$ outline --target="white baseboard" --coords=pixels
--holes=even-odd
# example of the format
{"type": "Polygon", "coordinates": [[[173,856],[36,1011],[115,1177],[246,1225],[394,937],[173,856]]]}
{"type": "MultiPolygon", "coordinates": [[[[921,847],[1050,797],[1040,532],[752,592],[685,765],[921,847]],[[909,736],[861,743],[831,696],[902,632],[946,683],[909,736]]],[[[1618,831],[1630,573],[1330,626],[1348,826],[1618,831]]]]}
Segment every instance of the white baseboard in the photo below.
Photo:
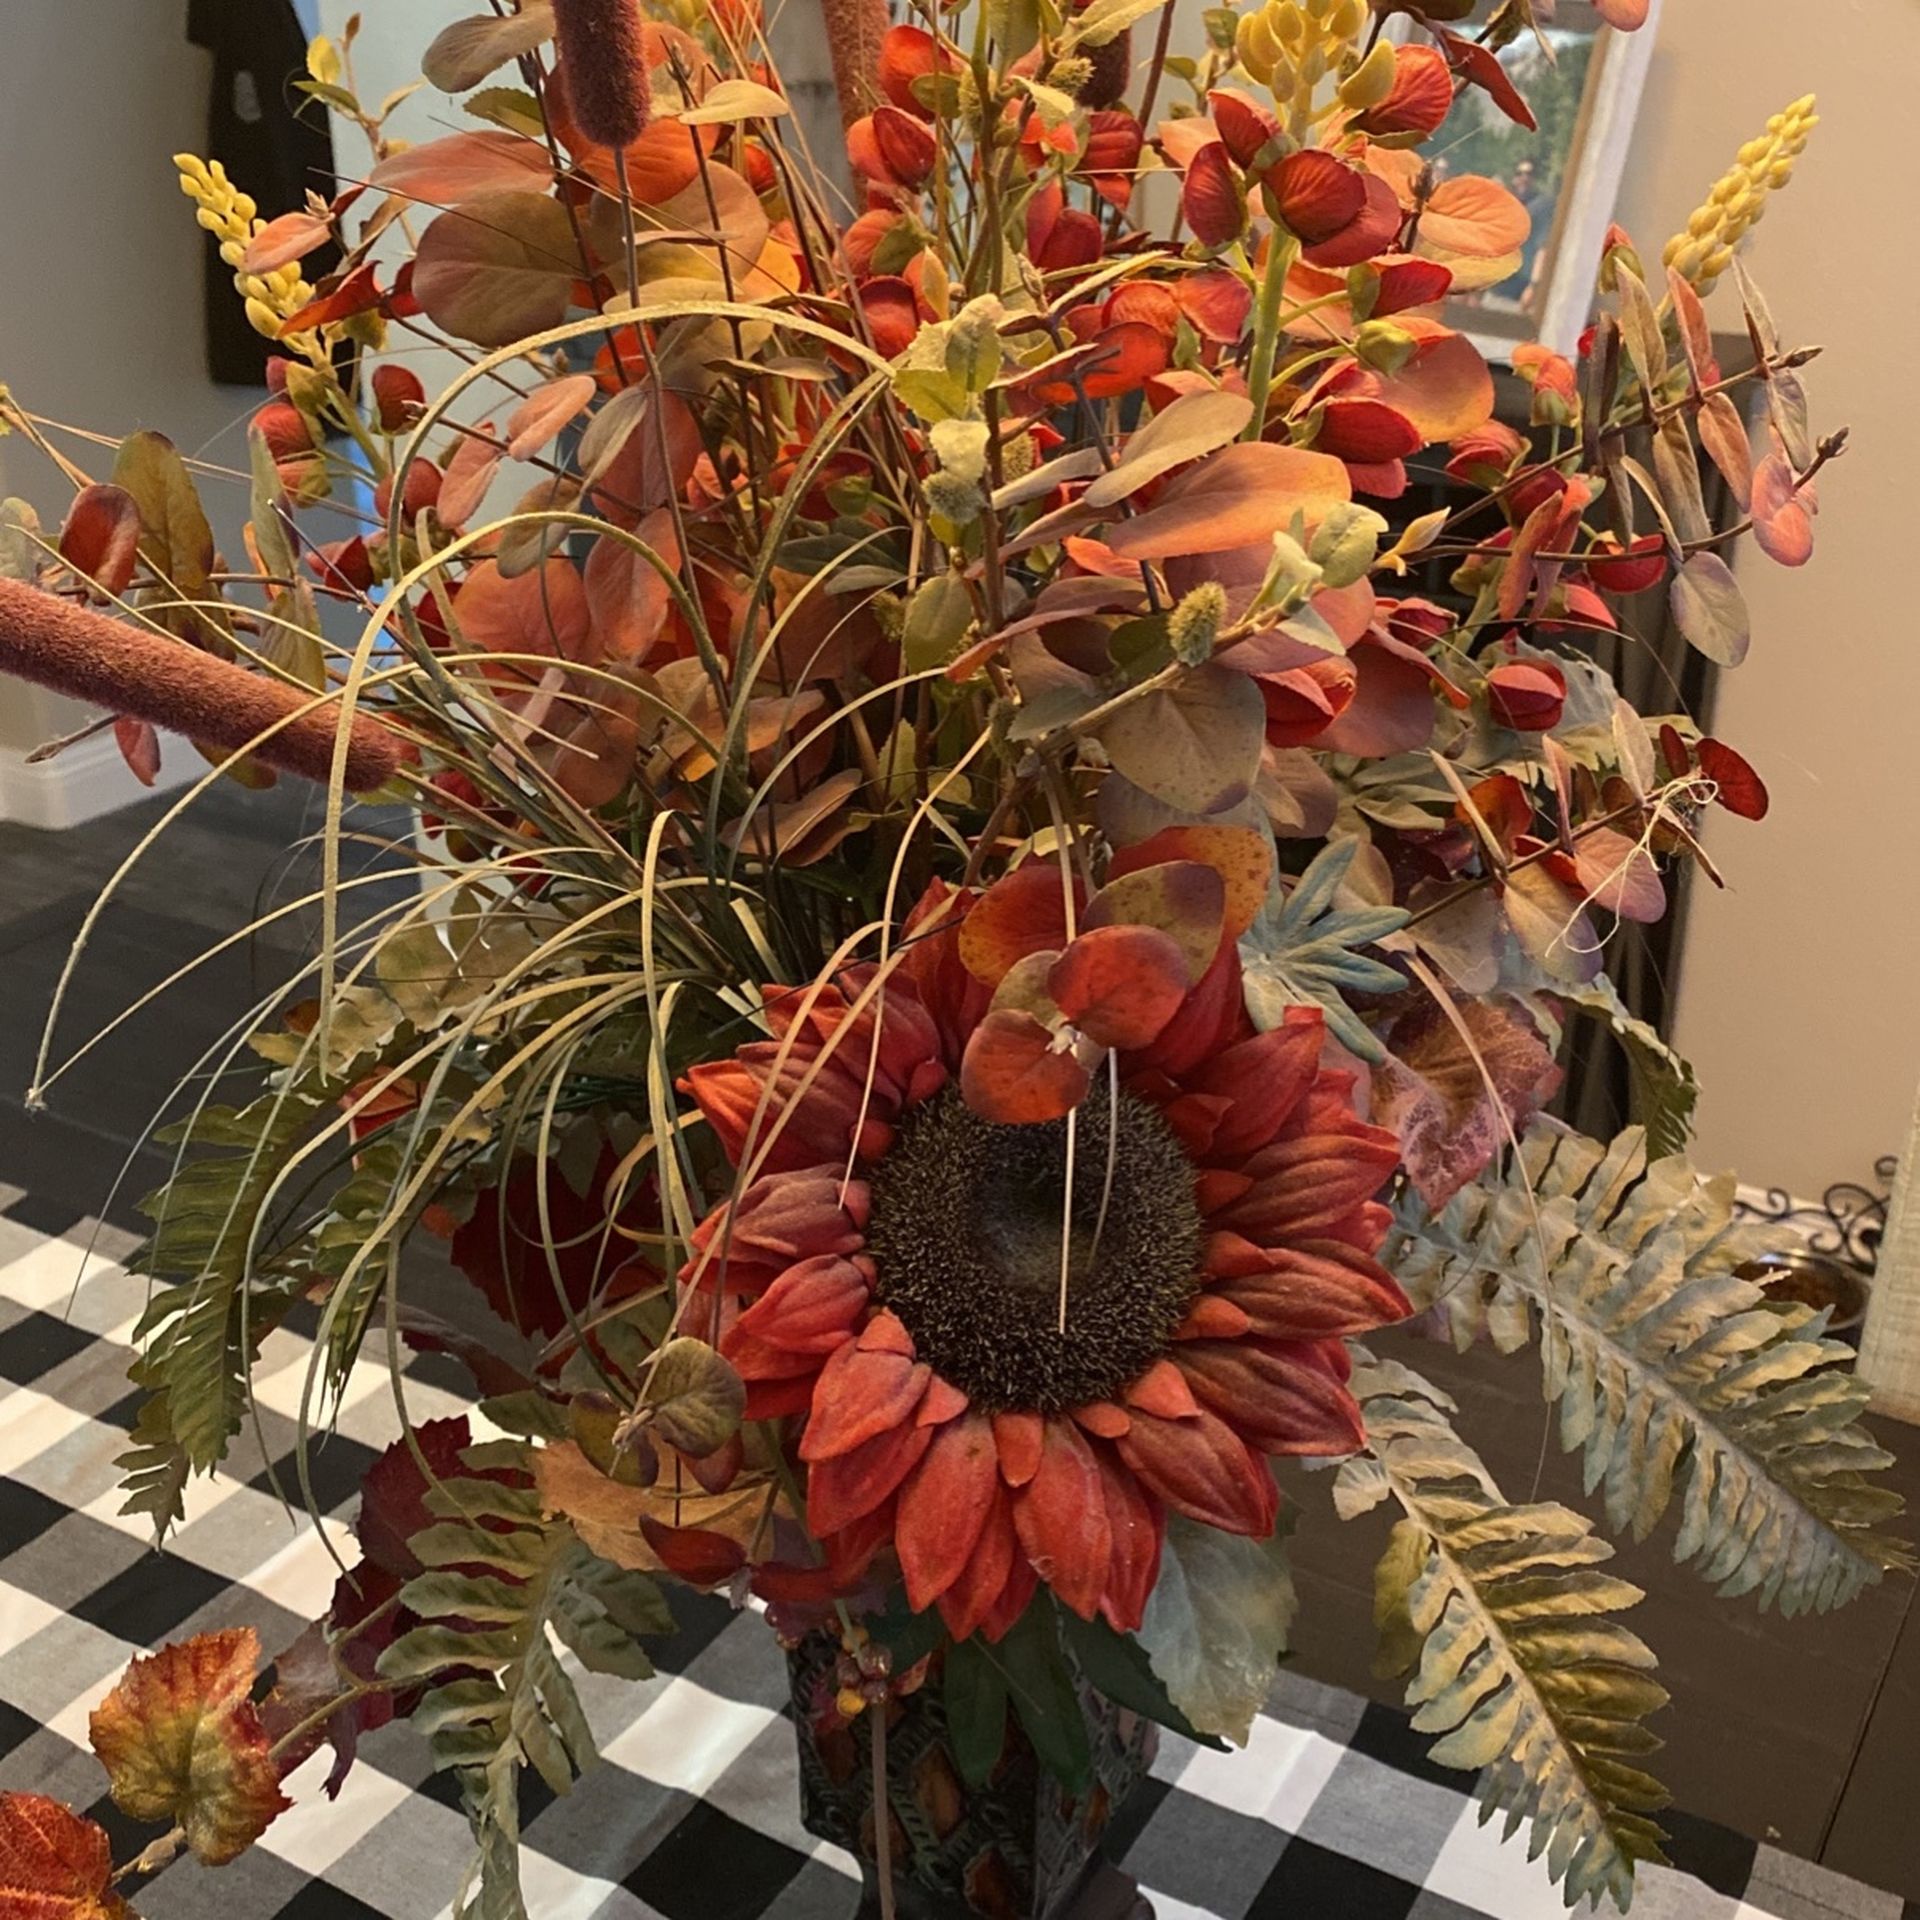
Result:
{"type": "Polygon", "coordinates": [[[52,831],[78,826],[150,797],[154,793],[186,784],[206,771],[205,764],[187,741],[163,735],[162,767],[155,788],[143,787],[124,763],[110,731],[77,742],[50,760],[30,764],[24,751],[0,748],[0,821],[52,831]]]}

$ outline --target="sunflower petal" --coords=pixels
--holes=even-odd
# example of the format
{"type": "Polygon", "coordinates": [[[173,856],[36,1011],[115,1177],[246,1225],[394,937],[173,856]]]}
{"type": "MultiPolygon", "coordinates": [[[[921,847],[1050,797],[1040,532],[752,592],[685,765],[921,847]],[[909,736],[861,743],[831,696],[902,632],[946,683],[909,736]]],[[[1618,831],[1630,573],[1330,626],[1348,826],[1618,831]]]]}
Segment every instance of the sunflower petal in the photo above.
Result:
{"type": "Polygon", "coordinates": [[[1014,1522],[1021,1546],[1039,1578],[1069,1607],[1084,1618],[1092,1618],[1107,1587],[1112,1542],[1100,1470],[1091,1445],[1071,1421],[1058,1417],[1047,1420],[1038,1472],[1014,1501],[1014,1522]]]}
{"type": "Polygon", "coordinates": [[[1115,1443],[1120,1456],[1153,1494],[1194,1520],[1233,1533],[1264,1538],[1271,1530],[1277,1512],[1278,1492],[1265,1465],[1218,1416],[1203,1408],[1192,1418],[1173,1421],[1138,1412],[1129,1433],[1115,1443]]]}
{"type": "Polygon", "coordinates": [[[833,1533],[870,1514],[888,1499],[922,1458],[933,1437],[933,1430],[909,1425],[885,1431],[851,1451],[816,1463],[808,1475],[808,1522],[817,1536],[833,1533]]]}
{"type": "Polygon", "coordinates": [[[1044,1439],[1044,1425],[1040,1414],[1028,1412],[1000,1412],[992,1415],[994,1432],[1003,1477],[1009,1487],[1018,1488],[1026,1486],[1038,1471],[1044,1439]]]}
{"type": "Polygon", "coordinates": [[[1365,1444],[1365,1432],[1358,1405],[1343,1383],[1322,1364],[1316,1343],[1267,1346],[1251,1340],[1192,1342],[1182,1348],[1180,1364],[1202,1402],[1231,1423],[1239,1435],[1271,1456],[1331,1456],[1351,1454],[1365,1444]]]}
{"type": "Polygon", "coordinates": [[[902,1354],[888,1351],[866,1351],[851,1343],[834,1353],[823,1368],[814,1393],[812,1411],[798,1452],[808,1462],[823,1461],[849,1452],[873,1438],[910,1421],[931,1380],[931,1370],[902,1354]]]}
{"type": "Polygon", "coordinates": [[[942,1617],[954,1639],[963,1640],[979,1629],[999,1602],[1015,1567],[1019,1549],[1009,1501],[1004,1492],[998,1492],[991,1502],[974,1549],[955,1581],[941,1594],[937,1603],[942,1617]]]}
{"type": "Polygon", "coordinates": [[[1117,1631],[1130,1632],[1139,1628],[1148,1598],[1158,1577],[1165,1526],[1165,1512],[1143,1487],[1138,1478],[1104,1448],[1094,1448],[1100,1469],[1111,1541],[1107,1587],[1101,1598],[1100,1611],[1117,1631]]]}
{"type": "Polygon", "coordinates": [[[923,1610],[958,1579],[975,1551],[999,1493],[998,1460],[990,1419],[977,1413],[941,1427],[900,1498],[895,1538],[909,1602],[915,1612],[923,1610]]]}
{"type": "Polygon", "coordinates": [[[866,1277],[850,1262],[838,1256],[826,1255],[801,1260],[781,1274],[765,1294],[742,1314],[728,1340],[744,1334],[758,1344],[800,1355],[827,1355],[847,1340],[871,1293],[866,1277]]]}

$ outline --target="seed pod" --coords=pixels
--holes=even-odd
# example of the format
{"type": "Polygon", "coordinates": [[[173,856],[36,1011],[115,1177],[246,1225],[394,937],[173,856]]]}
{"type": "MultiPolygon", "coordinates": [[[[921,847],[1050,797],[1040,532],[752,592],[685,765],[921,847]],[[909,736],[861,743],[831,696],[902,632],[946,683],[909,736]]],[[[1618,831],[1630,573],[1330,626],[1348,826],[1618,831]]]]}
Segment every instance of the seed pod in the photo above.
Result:
{"type": "Polygon", "coordinates": [[[619,150],[631,145],[645,130],[651,118],[650,85],[641,18],[636,0],[553,0],[556,37],[571,112],[582,133],[597,144],[619,150]]]}

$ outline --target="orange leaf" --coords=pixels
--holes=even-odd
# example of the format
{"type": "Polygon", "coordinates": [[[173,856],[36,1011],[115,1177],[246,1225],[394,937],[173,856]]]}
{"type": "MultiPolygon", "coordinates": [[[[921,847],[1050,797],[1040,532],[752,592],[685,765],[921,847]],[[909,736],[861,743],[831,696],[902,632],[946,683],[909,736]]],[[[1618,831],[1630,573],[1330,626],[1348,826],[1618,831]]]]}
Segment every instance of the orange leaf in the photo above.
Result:
{"type": "Polygon", "coordinates": [[[111,1889],[110,1839],[102,1828],[48,1797],[29,1793],[0,1794],[0,1912],[19,1920],[131,1920],[132,1911],[111,1889]]]}
{"type": "Polygon", "coordinates": [[[1483,425],[1493,416],[1494,385],[1488,365],[1470,339],[1432,320],[1402,314],[1396,323],[1421,342],[1415,353],[1397,374],[1381,377],[1368,388],[1370,395],[1404,416],[1428,443],[1451,442],[1483,425]]]}
{"type": "MultiPolygon", "coordinates": [[[[1057,865],[1036,859],[1014,870],[987,890],[960,925],[958,954],[969,973],[993,986],[1020,960],[1039,951],[1063,949],[1068,942],[1067,883],[1057,865]]],[[[1073,889],[1076,912],[1082,903],[1077,883],[1073,889]]]]}
{"type": "Polygon", "coordinates": [[[1109,532],[1108,546],[1129,560],[1163,559],[1171,555],[1220,552],[1268,540],[1300,512],[1311,526],[1335,506],[1351,499],[1351,483],[1345,465],[1333,457],[1290,446],[1255,441],[1221,449],[1170,481],[1153,507],[1109,532]]]}
{"type": "Polygon", "coordinates": [[[514,460],[526,460],[543,449],[589,405],[598,391],[598,382],[593,374],[579,373],[560,377],[535,390],[514,412],[507,422],[508,453],[514,460]]]}
{"type": "Polygon", "coordinates": [[[458,133],[395,153],[371,170],[368,185],[422,204],[445,208],[490,192],[515,189],[538,191],[550,181],[551,163],[544,145],[529,138],[499,130],[458,133]]]}
{"type": "Polygon", "coordinates": [[[1193,860],[1174,860],[1136,868],[1112,879],[1090,902],[1085,923],[1091,928],[1126,925],[1156,929],[1175,941],[1187,963],[1189,983],[1197,983],[1216,959],[1225,927],[1225,881],[1212,867],[1193,860]]]}
{"type": "Polygon", "coordinates": [[[1119,878],[1168,861],[1198,862],[1219,874],[1224,890],[1224,937],[1237,941],[1252,924],[1267,896],[1272,877],[1273,855],[1266,836],[1250,828],[1229,826],[1177,825],[1166,828],[1115,855],[1109,869],[1109,887],[1119,878]]]}
{"type": "Polygon", "coordinates": [[[242,1853],[290,1802],[281,1794],[265,1731],[249,1698],[261,1650],[251,1627],[198,1636],[132,1661],[125,1675],[90,1719],[88,1737],[109,1775],[114,1801],[137,1820],[178,1822],[190,1847],[204,1864],[221,1865],[242,1853]]]}
{"type": "MultiPolygon", "coordinates": [[[[604,535],[590,548],[584,567],[584,585],[593,628],[596,653],[609,660],[637,662],[646,658],[658,641],[669,611],[670,587],[654,564],[622,542],[604,535]]],[[[636,531],[638,537],[654,547],[669,566],[680,558],[670,513],[663,509],[648,516],[636,531]]]]}
{"type": "MultiPolygon", "coordinates": [[[[1127,1049],[1149,1046],[1160,1035],[1186,998],[1190,978],[1186,953],[1172,936],[1146,924],[1096,926],[1072,942],[1049,969],[1047,988],[1066,1019],[1099,1046],[1127,1049]]],[[[1086,1075],[1076,1061],[1071,1063],[1083,1081],[1086,1075]]]]}
{"type": "Polygon", "coordinates": [[[1091,1085],[1088,1072],[1072,1052],[1055,1050],[1049,1030],[1031,1014],[1012,1009],[989,1012],[969,1038],[962,1061],[961,1086],[966,1105],[983,1118],[999,1124],[1032,1124],[1060,1118],[1078,1106],[1091,1085]]]}

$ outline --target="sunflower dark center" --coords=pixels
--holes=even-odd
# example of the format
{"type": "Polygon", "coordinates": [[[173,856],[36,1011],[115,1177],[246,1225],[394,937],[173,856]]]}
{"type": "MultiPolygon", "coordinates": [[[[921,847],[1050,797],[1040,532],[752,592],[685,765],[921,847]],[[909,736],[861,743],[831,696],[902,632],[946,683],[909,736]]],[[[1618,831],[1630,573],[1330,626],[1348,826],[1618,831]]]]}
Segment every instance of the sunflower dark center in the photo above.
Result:
{"type": "Polygon", "coordinates": [[[876,1299],[901,1317],[922,1359],[985,1408],[1053,1411],[1115,1395],[1162,1352],[1194,1295],[1201,1237],[1192,1166],[1155,1107],[1124,1093],[1115,1105],[1098,1089],[1078,1112],[1068,1207],[1067,1124],[997,1125],[977,1117],[952,1086],[908,1116],[873,1179],[867,1247],[877,1269],[876,1299]],[[1063,1229],[1068,1237],[1067,1331],[1059,1330],[1063,1229]]]}

